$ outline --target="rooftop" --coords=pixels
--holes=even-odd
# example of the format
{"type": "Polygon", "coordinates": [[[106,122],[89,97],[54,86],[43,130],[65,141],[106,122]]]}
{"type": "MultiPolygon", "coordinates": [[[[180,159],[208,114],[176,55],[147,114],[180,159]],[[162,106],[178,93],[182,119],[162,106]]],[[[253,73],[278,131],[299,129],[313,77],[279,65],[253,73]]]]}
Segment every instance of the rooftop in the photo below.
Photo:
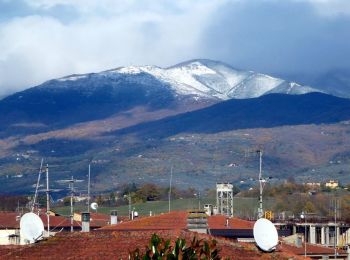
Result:
{"type": "MultiPolygon", "coordinates": [[[[185,238],[188,245],[195,235],[200,239],[212,239],[210,235],[198,234],[193,232],[176,230],[155,230],[131,231],[119,230],[115,231],[111,230],[105,230],[101,231],[93,231],[89,233],[73,232],[75,233],[65,232],[58,233],[56,236],[36,244],[19,247],[0,247],[0,258],[7,259],[42,259],[46,258],[57,259],[127,259],[129,251],[135,250],[138,247],[142,252],[150,241],[151,235],[155,232],[163,238],[168,239],[174,242],[177,237],[185,238]]],[[[220,238],[215,238],[219,249],[221,250],[220,257],[234,257],[234,259],[250,259],[254,260],[263,259],[290,259],[291,253],[277,252],[268,254],[260,252],[253,244],[243,244],[220,238]]],[[[294,259],[302,259],[294,255],[294,259]]]]}

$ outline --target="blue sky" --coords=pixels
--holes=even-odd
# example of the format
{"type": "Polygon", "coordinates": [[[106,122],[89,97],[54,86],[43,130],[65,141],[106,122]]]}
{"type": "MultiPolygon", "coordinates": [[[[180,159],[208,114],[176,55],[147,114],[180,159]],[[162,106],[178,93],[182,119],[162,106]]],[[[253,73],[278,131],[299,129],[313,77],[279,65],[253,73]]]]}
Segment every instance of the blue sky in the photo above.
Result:
{"type": "Polygon", "coordinates": [[[0,96],[9,93],[39,84],[45,80],[75,73],[84,73],[104,70],[120,66],[152,64],[165,67],[194,58],[207,58],[226,62],[237,68],[252,70],[277,75],[300,74],[318,74],[337,68],[350,69],[350,0],[191,0],[166,0],[162,1],[148,0],[0,0],[0,96]]]}

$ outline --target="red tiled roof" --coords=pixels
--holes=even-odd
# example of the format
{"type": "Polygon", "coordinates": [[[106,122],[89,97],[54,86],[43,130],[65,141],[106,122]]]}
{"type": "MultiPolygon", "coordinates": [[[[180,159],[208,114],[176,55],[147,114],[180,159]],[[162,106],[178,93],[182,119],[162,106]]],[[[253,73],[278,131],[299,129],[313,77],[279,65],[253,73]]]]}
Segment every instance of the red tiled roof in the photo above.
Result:
{"type": "MultiPolygon", "coordinates": [[[[0,212],[0,229],[6,229],[4,228],[11,229],[19,229],[20,227],[20,223],[19,219],[17,222],[16,218],[19,214],[16,212],[0,212]]],[[[53,228],[58,227],[56,228],[70,227],[70,219],[66,217],[60,216],[50,216],[50,227],[53,228]]],[[[45,229],[47,226],[47,218],[46,214],[41,212],[40,216],[39,216],[43,222],[45,229]]],[[[74,227],[79,227],[81,226],[79,222],[74,221],[73,224],[74,227]]]]}
{"type": "Polygon", "coordinates": [[[19,228],[19,219],[15,218],[20,214],[16,212],[0,212],[0,229],[15,229],[19,228]]]}
{"type": "MultiPolygon", "coordinates": [[[[59,228],[67,228],[71,226],[70,222],[70,218],[61,216],[50,216],[50,229],[59,228]]],[[[46,214],[41,214],[40,217],[43,222],[45,229],[47,226],[47,218],[46,214]]],[[[76,221],[73,221],[73,226],[74,228],[81,227],[80,223],[76,221]]]]}
{"type": "MultiPolygon", "coordinates": [[[[318,245],[310,244],[307,243],[306,248],[307,254],[312,255],[323,255],[321,254],[333,255],[334,253],[334,249],[332,248],[327,247],[318,245]]],[[[305,247],[304,242],[301,247],[297,247],[293,245],[289,244],[282,244],[281,249],[282,251],[287,252],[291,252],[297,255],[304,255],[305,252],[304,245],[305,247]]],[[[338,253],[341,254],[345,254],[347,253],[343,250],[338,250],[338,253]]]]}
{"type": "MultiPolygon", "coordinates": [[[[200,239],[211,240],[212,236],[201,234],[196,234],[192,232],[175,230],[122,231],[103,230],[105,231],[94,231],[89,233],[75,232],[71,233],[67,232],[62,232],[51,238],[45,241],[26,246],[8,248],[4,249],[0,248],[0,259],[94,259],[128,259],[128,252],[139,248],[142,252],[148,244],[152,235],[155,231],[160,237],[171,240],[173,245],[177,237],[185,238],[188,246],[195,235],[200,239]]],[[[251,245],[245,245],[225,239],[215,238],[217,245],[220,250],[220,255],[223,259],[229,257],[236,260],[250,259],[252,260],[265,259],[274,259],[285,260],[289,259],[291,254],[286,254],[282,252],[277,252],[269,254],[263,253],[257,250],[255,246],[251,245]]],[[[295,256],[293,259],[302,259],[295,256]]]]}
{"type": "Polygon", "coordinates": [[[228,226],[226,226],[226,223],[227,217],[222,215],[214,215],[216,216],[212,216],[208,217],[208,225],[210,229],[253,229],[254,225],[254,222],[240,219],[238,218],[228,218],[228,226]]]}
{"type": "Polygon", "coordinates": [[[102,228],[104,230],[153,230],[172,229],[176,229],[183,230],[187,228],[187,212],[179,211],[172,211],[172,212],[154,216],[135,219],[133,221],[123,222],[116,225],[107,226],[102,228]]]}

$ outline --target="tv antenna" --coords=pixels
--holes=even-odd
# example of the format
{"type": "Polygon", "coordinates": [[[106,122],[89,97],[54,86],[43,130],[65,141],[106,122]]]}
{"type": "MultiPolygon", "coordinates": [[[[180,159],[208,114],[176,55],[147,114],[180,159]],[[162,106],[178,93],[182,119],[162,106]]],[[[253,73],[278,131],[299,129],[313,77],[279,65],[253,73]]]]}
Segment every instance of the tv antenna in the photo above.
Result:
{"type": "Polygon", "coordinates": [[[91,170],[90,163],[88,166],[88,196],[87,201],[88,199],[87,204],[87,212],[90,212],[90,180],[91,174],[90,176],[91,170]]]}
{"type": "Polygon", "coordinates": [[[257,245],[261,250],[267,252],[271,252],[275,250],[277,245],[278,245],[278,234],[276,229],[272,222],[264,218],[261,218],[256,221],[254,225],[253,232],[254,238],[257,245]]]}
{"type": "Polygon", "coordinates": [[[268,179],[270,179],[270,177],[266,178],[263,178],[262,175],[262,162],[263,150],[261,149],[259,149],[256,151],[259,155],[259,175],[258,179],[259,183],[259,203],[258,214],[258,218],[262,218],[264,214],[263,209],[263,190],[266,184],[268,179]]]}
{"type": "Polygon", "coordinates": [[[33,212],[37,203],[38,189],[40,184],[40,180],[42,171],[43,162],[43,158],[42,157],[39,171],[38,176],[36,187],[34,198],[31,210],[31,212],[33,212]]]}
{"type": "Polygon", "coordinates": [[[49,168],[47,163],[46,170],[46,193],[47,207],[46,211],[47,219],[47,235],[49,238],[50,234],[50,212],[49,214],[50,208],[50,198],[49,181],[49,168]]]}
{"type": "Polygon", "coordinates": [[[78,182],[82,182],[83,180],[74,179],[72,175],[71,178],[72,179],[60,180],[56,182],[63,183],[68,183],[68,186],[70,190],[70,222],[71,232],[73,232],[73,224],[74,212],[74,208],[73,203],[75,190],[74,187],[74,183],[78,182]]]}
{"type": "Polygon", "coordinates": [[[42,221],[39,216],[32,212],[30,212],[23,215],[20,220],[20,231],[21,237],[22,237],[30,243],[34,243],[41,238],[42,238],[44,230],[44,226],[42,221]]]}

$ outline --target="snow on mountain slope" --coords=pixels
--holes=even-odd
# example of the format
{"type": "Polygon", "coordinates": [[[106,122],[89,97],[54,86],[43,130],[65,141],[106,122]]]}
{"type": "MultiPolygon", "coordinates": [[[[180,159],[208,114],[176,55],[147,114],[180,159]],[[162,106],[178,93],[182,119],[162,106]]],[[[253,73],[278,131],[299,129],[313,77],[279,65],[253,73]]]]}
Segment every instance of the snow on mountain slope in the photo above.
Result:
{"type": "Polygon", "coordinates": [[[81,85],[78,83],[72,83],[72,81],[80,81],[84,82],[89,81],[89,86],[93,82],[98,85],[105,81],[111,81],[120,83],[123,79],[128,82],[132,82],[146,84],[163,84],[171,89],[180,95],[191,95],[195,97],[214,98],[214,99],[225,100],[233,98],[240,99],[258,97],[265,94],[272,93],[297,94],[302,94],[312,92],[320,92],[318,90],[281,79],[250,71],[245,71],[237,70],[223,63],[215,61],[199,59],[189,61],[167,68],[162,68],[155,66],[135,66],[123,67],[98,73],[82,75],[74,75],[58,79],[64,85],[81,85]]]}

